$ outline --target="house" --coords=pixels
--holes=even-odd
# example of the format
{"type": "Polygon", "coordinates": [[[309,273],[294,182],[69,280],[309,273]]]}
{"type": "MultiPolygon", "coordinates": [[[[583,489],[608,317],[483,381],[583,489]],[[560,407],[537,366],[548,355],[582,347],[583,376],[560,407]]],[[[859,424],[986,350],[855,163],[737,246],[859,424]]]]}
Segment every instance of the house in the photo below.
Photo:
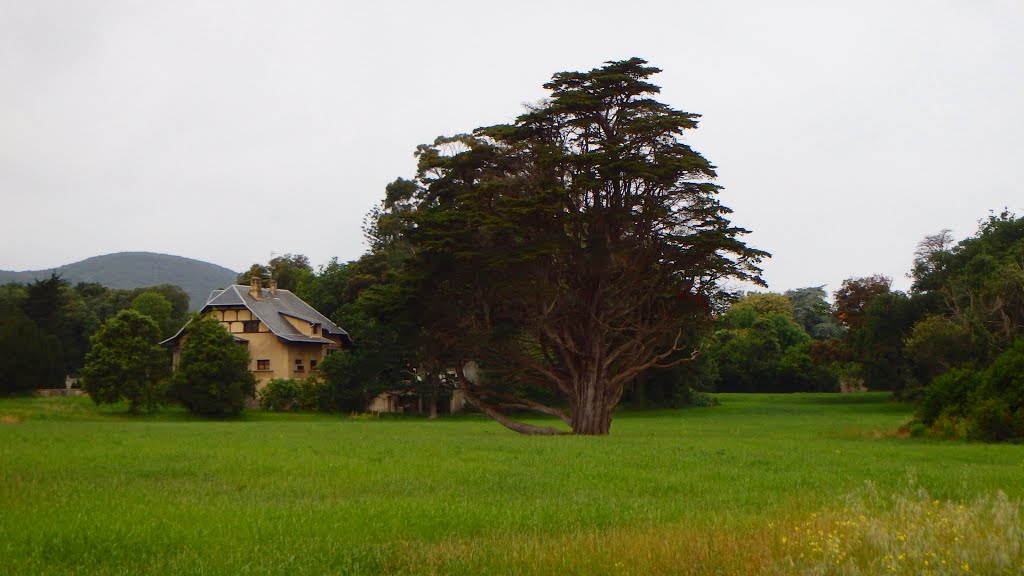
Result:
{"type": "MultiPolygon", "coordinates": [[[[234,285],[222,290],[214,290],[199,313],[215,318],[234,336],[235,340],[247,348],[250,356],[250,371],[258,378],[258,387],[275,378],[304,379],[316,373],[318,363],[326,356],[352,345],[349,334],[288,290],[278,289],[272,280],[267,288],[262,287],[260,279],[254,278],[249,286],[234,285]]],[[[173,366],[177,366],[180,356],[184,327],[178,333],[161,344],[170,348],[173,354],[173,366]]]]}

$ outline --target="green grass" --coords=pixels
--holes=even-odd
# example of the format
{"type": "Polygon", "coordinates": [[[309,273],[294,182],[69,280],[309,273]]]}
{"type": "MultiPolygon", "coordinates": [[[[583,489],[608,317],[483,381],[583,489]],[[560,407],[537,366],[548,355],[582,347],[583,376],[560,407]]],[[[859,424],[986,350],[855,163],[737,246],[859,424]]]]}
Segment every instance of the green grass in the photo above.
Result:
{"type": "MultiPolygon", "coordinates": [[[[776,542],[778,528],[841,512],[850,495],[869,489],[887,495],[927,493],[934,500],[969,503],[994,498],[1000,490],[1015,504],[1024,496],[1024,446],[953,443],[898,437],[894,432],[910,417],[910,407],[872,395],[723,395],[718,407],[620,414],[609,437],[523,437],[474,415],[434,421],[406,418],[355,420],[339,415],[250,413],[236,421],[200,421],[179,410],[129,417],[122,407],[96,409],[87,398],[0,399],[0,572],[11,574],[371,574],[383,573],[452,574],[729,574],[774,573],[792,551],[776,542]]],[[[879,504],[879,518],[894,504],[879,504]]]]}

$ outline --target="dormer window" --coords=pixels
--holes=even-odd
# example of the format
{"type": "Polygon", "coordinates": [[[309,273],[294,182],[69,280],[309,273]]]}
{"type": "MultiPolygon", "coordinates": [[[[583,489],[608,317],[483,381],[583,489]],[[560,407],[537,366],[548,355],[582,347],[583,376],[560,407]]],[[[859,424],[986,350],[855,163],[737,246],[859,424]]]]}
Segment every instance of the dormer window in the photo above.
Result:
{"type": "Polygon", "coordinates": [[[320,325],[316,324],[313,324],[312,327],[312,332],[311,332],[313,336],[319,336],[320,332],[320,325]]]}

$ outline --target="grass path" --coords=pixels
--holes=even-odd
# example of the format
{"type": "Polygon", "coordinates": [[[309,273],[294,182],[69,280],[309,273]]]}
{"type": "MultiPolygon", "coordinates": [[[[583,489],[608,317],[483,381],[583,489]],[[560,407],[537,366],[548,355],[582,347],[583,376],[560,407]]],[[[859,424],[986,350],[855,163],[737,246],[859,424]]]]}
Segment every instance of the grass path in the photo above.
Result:
{"type": "Polygon", "coordinates": [[[1024,498],[1024,446],[948,443],[896,437],[892,434],[909,416],[909,407],[872,395],[725,395],[719,407],[619,414],[608,437],[519,437],[489,421],[470,416],[436,421],[402,418],[361,421],[333,415],[252,414],[233,422],[198,421],[177,410],[131,418],[113,408],[97,409],[84,398],[0,399],[0,572],[12,574],[298,574],[450,573],[553,574],[743,574],[770,571],[789,550],[776,538],[780,530],[840,509],[845,499],[871,483],[880,494],[912,494],[924,489],[936,501],[971,502],[1003,492],[1012,502],[1024,498]]]}

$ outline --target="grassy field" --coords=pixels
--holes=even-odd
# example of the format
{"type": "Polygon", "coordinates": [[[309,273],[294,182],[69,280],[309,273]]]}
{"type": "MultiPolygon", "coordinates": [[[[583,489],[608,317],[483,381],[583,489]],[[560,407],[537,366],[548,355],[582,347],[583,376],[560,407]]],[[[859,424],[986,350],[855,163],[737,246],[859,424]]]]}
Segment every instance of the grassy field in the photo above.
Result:
{"type": "Polygon", "coordinates": [[[910,417],[910,408],[874,394],[858,395],[722,395],[720,407],[618,414],[609,437],[522,437],[482,418],[354,420],[344,416],[251,413],[234,422],[200,421],[176,410],[132,418],[120,407],[96,409],[87,398],[0,399],[0,574],[1024,574],[1021,500],[1024,496],[1024,446],[948,443],[899,437],[894,432],[910,417]]]}

